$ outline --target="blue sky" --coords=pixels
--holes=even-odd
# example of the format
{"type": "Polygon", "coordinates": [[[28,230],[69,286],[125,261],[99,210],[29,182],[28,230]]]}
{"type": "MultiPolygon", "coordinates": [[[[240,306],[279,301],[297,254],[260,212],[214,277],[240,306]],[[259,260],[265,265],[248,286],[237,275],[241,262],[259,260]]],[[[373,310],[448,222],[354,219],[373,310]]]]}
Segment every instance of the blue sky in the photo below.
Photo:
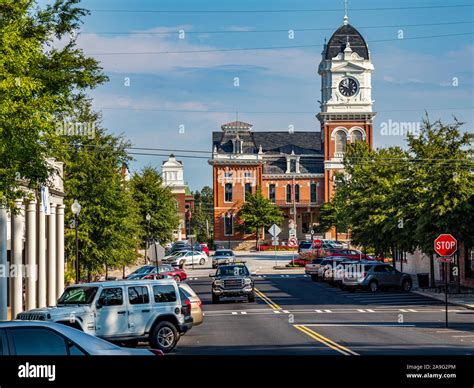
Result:
{"type": "MultiPolygon", "coordinates": [[[[319,131],[319,123],[314,116],[319,112],[320,82],[317,70],[325,37],[329,38],[343,21],[343,0],[280,1],[216,0],[128,0],[83,0],[82,6],[93,11],[85,21],[78,43],[88,53],[100,60],[111,81],[93,92],[95,109],[103,109],[103,126],[117,134],[123,134],[137,147],[211,151],[211,132],[219,130],[221,124],[235,119],[238,110],[240,120],[252,123],[257,131],[286,130],[292,124],[296,130],[319,131]],[[217,49],[270,47],[315,46],[311,47],[240,51],[211,51],[217,49]],[[318,12],[232,12],[236,10],[314,9],[318,12]],[[207,52],[187,54],[130,54],[136,52],[209,50],[207,52]],[[109,10],[178,10],[182,12],[113,12],[109,10]],[[222,10],[222,13],[192,13],[184,10],[222,10]],[[181,29],[187,31],[185,38],[180,40],[177,32],[181,29]],[[274,32],[244,32],[256,30],[283,30],[274,32]],[[295,30],[294,40],[287,36],[290,29],[295,30]],[[239,77],[240,86],[234,86],[234,77],[239,77]],[[130,78],[130,86],[125,85],[125,78],[130,78]],[[124,55],[101,55],[110,52],[124,55]],[[319,29],[310,31],[298,31],[298,29],[319,29]],[[184,133],[180,133],[180,126],[184,126],[184,133]],[[234,32],[213,33],[222,30],[234,32]]],[[[373,97],[375,101],[374,146],[379,147],[405,144],[403,136],[381,134],[381,124],[389,122],[419,122],[426,109],[432,119],[440,118],[450,122],[453,114],[466,123],[465,130],[472,131],[474,98],[473,86],[474,52],[473,35],[474,7],[361,11],[357,8],[406,7],[463,4],[472,4],[471,0],[399,0],[395,1],[367,0],[349,0],[349,22],[361,32],[368,42],[375,68],[373,76],[373,97]],[[436,38],[396,40],[400,28],[406,38],[437,35],[466,34],[436,38]]],[[[212,171],[205,159],[180,158],[184,163],[186,180],[193,191],[211,183],[212,171]]],[[[164,158],[155,156],[137,156],[130,168],[134,171],[146,165],[160,166],[164,158]]]]}

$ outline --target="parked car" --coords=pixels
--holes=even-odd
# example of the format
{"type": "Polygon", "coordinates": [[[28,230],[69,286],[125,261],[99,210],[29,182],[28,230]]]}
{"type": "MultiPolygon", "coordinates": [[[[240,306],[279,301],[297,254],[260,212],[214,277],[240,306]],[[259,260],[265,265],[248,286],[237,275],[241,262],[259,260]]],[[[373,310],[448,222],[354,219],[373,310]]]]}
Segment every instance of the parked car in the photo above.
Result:
{"type": "Polygon", "coordinates": [[[357,270],[357,265],[359,265],[365,261],[353,261],[347,260],[347,261],[340,262],[334,270],[333,268],[333,275],[331,280],[330,283],[338,287],[342,287],[342,284],[344,276],[349,273],[352,273],[357,270]]]}
{"type": "Polygon", "coordinates": [[[365,263],[360,265],[358,271],[354,273],[345,275],[342,281],[342,287],[349,290],[360,289],[367,289],[371,292],[375,292],[380,289],[393,288],[398,288],[406,292],[411,290],[413,282],[410,275],[399,271],[392,266],[384,263],[374,262],[376,263],[365,263]]]}
{"type": "Polygon", "coordinates": [[[313,250],[313,247],[311,241],[300,241],[298,247],[298,253],[301,253],[313,250]]]}
{"type": "Polygon", "coordinates": [[[158,279],[171,278],[178,282],[186,280],[187,276],[186,272],[182,269],[177,268],[172,266],[168,264],[161,264],[163,265],[154,266],[150,265],[146,266],[146,271],[141,271],[141,273],[136,274],[132,274],[127,277],[128,280],[143,279],[158,279]]]}
{"type": "Polygon", "coordinates": [[[214,255],[212,257],[212,267],[216,269],[219,265],[236,263],[235,262],[236,258],[234,252],[230,249],[220,249],[215,251],[214,255]]]}
{"type": "Polygon", "coordinates": [[[191,315],[193,319],[193,326],[201,325],[203,321],[202,302],[201,300],[191,287],[187,284],[181,282],[178,286],[181,294],[181,299],[185,300],[185,304],[189,304],[191,307],[191,315]]]}
{"type": "Polygon", "coordinates": [[[204,265],[208,261],[208,257],[205,253],[192,250],[185,250],[187,251],[182,251],[178,254],[166,257],[162,259],[162,263],[171,265],[175,267],[183,268],[186,265],[190,265],[195,264],[204,265]]]}
{"type": "Polygon", "coordinates": [[[311,278],[314,282],[318,280],[318,273],[321,263],[326,259],[322,258],[317,258],[310,261],[312,262],[305,265],[305,273],[311,276],[311,278]]]}
{"type": "Polygon", "coordinates": [[[215,274],[216,275],[209,275],[214,278],[212,285],[212,303],[219,303],[222,297],[246,297],[250,303],[255,301],[254,282],[248,269],[245,264],[234,264],[232,265],[225,265],[219,266],[215,274]]]}
{"type": "Polygon", "coordinates": [[[3,343],[3,348],[0,346],[0,354],[4,356],[78,356],[86,355],[101,356],[118,356],[122,355],[126,356],[135,355],[142,356],[163,355],[162,350],[150,349],[139,349],[123,348],[104,340],[69,326],[57,323],[44,321],[6,321],[0,323],[0,345],[3,343]]]}
{"type": "Polygon", "coordinates": [[[183,241],[179,240],[181,241],[176,241],[166,253],[167,255],[171,255],[174,253],[186,250],[190,250],[193,248],[192,247],[187,241],[183,241]]]}
{"type": "Polygon", "coordinates": [[[110,341],[124,343],[134,347],[139,341],[148,341],[151,347],[159,349],[166,353],[172,351],[176,346],[180,336],[192,328],[192,315],[183,309],[178,287],[176,281],[169,279],[162,280],[130,280],[107,282],[88,283],[71,286],[66,289],[58,300],[57,306],[30,310],[17,315],[17,319],[24,320],[34,320],[58,322],[110,341]]]}
{"type": "Polygon", "coordinates": [[[344,257],[353,260],[360,260],[364,259],[367,260],[372,260],[374,259],[370,256],[358,250],[352,249],[327,249],[326,253],[328,257],[331,256],[344,257]]]}
{"type": "Polygon", "coordinates": [[[207,244],[203,243],[199,244],[201,247],[202,252],[206,253],[207,256],[211,255],[210,254],[209,248],[208,248],[207,244]]]}

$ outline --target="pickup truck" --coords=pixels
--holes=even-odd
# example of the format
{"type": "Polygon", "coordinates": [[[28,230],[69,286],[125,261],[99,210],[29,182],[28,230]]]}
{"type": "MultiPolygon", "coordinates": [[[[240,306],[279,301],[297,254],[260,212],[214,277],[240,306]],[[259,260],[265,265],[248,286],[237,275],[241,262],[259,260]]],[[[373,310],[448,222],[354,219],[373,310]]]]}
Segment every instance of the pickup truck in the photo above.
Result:
{"type": "Polygon", "coordinates": [[[305,269],[305,274],[310,275],[312,280],[314,281],[318,281],[318,272],[320,268],[320,265],[324,258],[314,258],[311,263],[306,264],[305,269]]]}
{"type": "Polygon", "coordinates": [[[212,303],[220,303],[221,297],[246,297],[249,302],[255,302],[254,282],[248,269],[245,264],[234,264],[232,265],[225,265],[219,266],[215,274],[216,275],[209,275],[214,278],[212,285],[212,303]]]}

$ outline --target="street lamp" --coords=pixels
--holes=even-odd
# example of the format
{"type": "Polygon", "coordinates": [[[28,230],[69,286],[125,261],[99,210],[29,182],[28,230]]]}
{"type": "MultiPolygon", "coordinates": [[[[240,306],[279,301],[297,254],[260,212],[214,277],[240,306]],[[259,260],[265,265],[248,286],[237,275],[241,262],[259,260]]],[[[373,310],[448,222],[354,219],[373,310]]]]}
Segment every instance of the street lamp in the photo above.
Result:
{"type": "Polygon", "coordinates": [[[79,215],[82,207],[81,206],[77,200],[76,198],[71,206],[71,210],[74,216],[75,237],[76,253],[76,283],[77,285],[80,281],[80,277],[79,256],[79,252],[78,233],[78,229],[79,215]]]}
{"type": "Polygon", "coordinates": [[[146,213],[145,220],[146,218],[147,226],[147,233],[146,242],[145,261],[148,266],[148,246],[150,238],[150,225],[151,217],[149,213],[146,213]]]}

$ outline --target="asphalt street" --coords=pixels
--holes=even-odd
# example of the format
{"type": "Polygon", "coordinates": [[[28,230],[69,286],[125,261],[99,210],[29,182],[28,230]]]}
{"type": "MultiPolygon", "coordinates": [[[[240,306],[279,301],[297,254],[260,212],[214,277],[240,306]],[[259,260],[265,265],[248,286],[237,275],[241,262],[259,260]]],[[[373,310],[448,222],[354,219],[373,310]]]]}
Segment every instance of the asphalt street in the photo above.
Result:
{"type": "Polygon", "coordinates": [[[346,356],[369,355],[474,355],[474,311],[458,306],[450,306],[449,328],[445,328],[444,304],[440,301],[413,293],[406,293],[399,291],[381,291],[374,294],[366,291],[346,292],[325,283],[314,282],[304,274],[259,274],[256,278],[257,298],[255,303],[234,299],[215,304],[211,302],[211,279],[207,277],[192,277],[188,282],[203,300],[204,324],[195,327],[181,338],[175,353],[189,355],[342,355],[346,356]]]}

